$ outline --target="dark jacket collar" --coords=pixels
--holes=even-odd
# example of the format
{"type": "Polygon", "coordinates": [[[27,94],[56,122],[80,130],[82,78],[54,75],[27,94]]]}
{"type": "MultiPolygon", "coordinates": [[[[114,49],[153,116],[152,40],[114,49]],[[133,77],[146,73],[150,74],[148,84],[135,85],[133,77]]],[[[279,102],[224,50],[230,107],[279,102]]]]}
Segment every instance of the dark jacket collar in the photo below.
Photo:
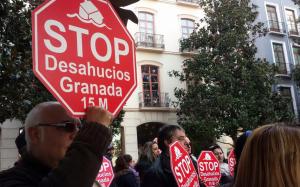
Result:
{"type": "Polygon", "coordinates": [[[42,177],[46,176],[52,169],[48,166],[46,165],[36,158],[30,153],[26,151],[26,152],[23,153],[21,159],[16,163],[16,167],[22,167],[30,169],[31,171],[35,171],[36,173],[42,177]]]}
{"type": "Polygon", "coordinates": [[[172,172],[170,162],[170,156],[164,153],[163,152],[160,156],[161,165],[164,172],[169,173],[167,174],[171,173],[172,175],[172,172]]]}

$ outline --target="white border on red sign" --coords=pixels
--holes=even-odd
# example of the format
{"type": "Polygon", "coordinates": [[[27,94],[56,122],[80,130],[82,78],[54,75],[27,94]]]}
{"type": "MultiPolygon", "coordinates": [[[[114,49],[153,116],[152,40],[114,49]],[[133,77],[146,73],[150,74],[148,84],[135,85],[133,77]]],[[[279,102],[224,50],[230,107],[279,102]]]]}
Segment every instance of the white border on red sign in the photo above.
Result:
{"type": "MultiPolygon", "coordinates": [[[[52,91],[52,93],[53,91],[62,103],[63,101],[64,106],[66,106],[73,115],[77,115],[77,116],[86,114],[83,112],[74,112],[69,106],[66,102],[51,85],[43,75],[39,72],[38,67],[38,23],[37,16],[43,11],[56,1],[57,0],[51,0],[48,2],[40,8],[35,12],[34,13],[34,20],[35,26],[34,24],[35,30],[35,57],[34,62],[35,66],[35,70],[38,74],[52,91]]],[[[126,28],[118,15],[117,15],[110,2],[106,2],[118,21],[121,25],[123,29],[129,37],[131,41],[133,48],[132,55],[133,53],[133,59],[136,59],[135,54],[134,47],[135,49],[135,43],[131,35],[126,28]]],[[[131,88],[127,93],[124,100],[121,102],[113,113],[114,117],[116,115],[116,111],[119,111],[120,107],[122,106],[124,102],[126,102],[129,97],[129,93],[130,95],[136,87],[137,86],[136,69],[136,64],[134,64],[133,72],[134,78],[134,84],[131,88]]],[[[99,1],[102,2],[103,4],[103,1],[99,1]]]]}

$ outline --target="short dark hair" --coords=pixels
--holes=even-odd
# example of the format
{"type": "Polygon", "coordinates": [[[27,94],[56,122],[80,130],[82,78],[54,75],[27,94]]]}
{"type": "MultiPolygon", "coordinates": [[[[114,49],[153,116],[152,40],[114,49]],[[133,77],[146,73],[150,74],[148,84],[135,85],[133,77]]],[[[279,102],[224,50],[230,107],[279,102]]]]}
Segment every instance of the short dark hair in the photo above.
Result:
{"type": "Polygon", "coordinates": [[[25,152],[26,146],[25,134],[25,130],[23,129],[21,133],[19,134],[15,140],[15,143],[17,147],[19,154],[21,155],[25,152]]]}
{"type": "Polygon", "coordinates": [[[213,152],[215,149],[221,149],[222,153],[223,151],[219,145],[215,144],[213,146],[212,144],[209,148],[209,150],[213,152]]]}
{"type": "Polygon", "coordinates": [[[124,169],[128,169],[129,167],[129,165],[126,161],[124,157],[124,155],[120,155],[116,160],[116,164],[114,170],[115,168],[115,172],[116,172],[120,171],[124,169]]]}
{"type": "Polygon", "coordinates": [[[132,156],[128,154],[124,154],[126,155],[123,155],[123,157],[127,164],[129,164],[132,160],[132,156]]]}
{"type": "Polygon", "coordinates": [[[180,130],[184,131],[185,130],[181,127],[177,125],[165,125],[159,130],[158,137],[158,145],[162,152],[166,152],[168,149],[168,148],[164,143],[165,139],[166,140],[169,142],[170,142],[176,130],[180,130]]]}

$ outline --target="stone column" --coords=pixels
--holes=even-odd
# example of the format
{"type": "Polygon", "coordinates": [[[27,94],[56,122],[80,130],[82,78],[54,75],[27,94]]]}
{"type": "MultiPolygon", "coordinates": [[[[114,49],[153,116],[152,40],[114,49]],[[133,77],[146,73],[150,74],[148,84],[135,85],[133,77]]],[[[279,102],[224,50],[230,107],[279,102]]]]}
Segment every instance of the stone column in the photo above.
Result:
{"type": "Polygon", "coordinates": [[[15,144],[15,139],[19,134],[19,130],[22,126],[21,122],[17,120],[6,120],[1,126],[0,145],[0,170],[9,169],[7,168],[13,167],[14,163],[17,161],[18,157],[18,151],[15,144]]]}
{"type": "Polygon", "coordinates": [[[122,125],[124,128],[124,133],[125,139],[124,137],[125,143],[125,152],[126,154],[130,154],[133,158],[133,160],[137,161],[138,157],[138,152],[137,135],[137,128],[136,128],[139,123],[140,125],[140,121],[137,119],[126,119],[122,124],[122,125]]]}

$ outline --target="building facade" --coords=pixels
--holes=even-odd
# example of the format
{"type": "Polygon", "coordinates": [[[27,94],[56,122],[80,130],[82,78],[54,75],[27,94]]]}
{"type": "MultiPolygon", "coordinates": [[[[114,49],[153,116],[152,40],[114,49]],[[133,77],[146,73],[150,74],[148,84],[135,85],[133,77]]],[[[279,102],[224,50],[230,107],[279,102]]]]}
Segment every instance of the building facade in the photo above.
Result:
{"type": "Polygon", "coordinates": [[[137,78],[138,84],[137,88],[127,102],[126,106],[124,107],[125,115],[122,125],[122,133],[123,151],[132,155],[134,159],[138,159],[138,150],[146,141],[150,141],[154,139],[159,128],[165,123],[172,124],[177,124],[177,120],[176,111],[171,102],[175,100],[174,91],[175,87],[184,87],[185,85],[180,83],[178,79],[169,77],[169,72],[173,70],[181,71],[182,67],[182,63],[188,56],[190,52],[180,52],[180,40],[189,36],[195,27],[195,25],[203,16],[203,12],[196,0],[140,0],[139,2],[125,8],[133,10],[138,17],[139,21],[139,25],[129,23],[127,27],[135,40],[137,49],[136,55],[137,67],[137,78]]]}
{"type": "Polygon", "coordinates": [[[18,151],[15,144],[15,140],[16,138],[19,134],[22,127],[22,123],[20,121],[16,120],[6,120],[5,122],[1,124],[0,129],[0,171],[12,167],[18,158],[18,151]]]}
{"type": "Polygon", "coordinates": [[[290,98],[290,106],[297,119],[299,116],[299,109],[300,105],[299,94],[299,89],[293,82],[291,74],[295,66],[300,63],[300,46],[298,41],[300,38],[300,30],[299,23],[297,23],[299,16],[299,6],[294,4],[293,0],[269,0],[265,1],[257,0],[252,0],[253,4],[257,5],[258,16],[256,21],[262,22],[267,30],[267,33],[265,37],[258,38],[256,41],[257,50],[257,57],[260,58],[265,59],[269,62],[275,64],[277,68],[277,75],[276,73],[277,80],[274,86],[274,91],[279,91],[282,96],[290,98]]]}

